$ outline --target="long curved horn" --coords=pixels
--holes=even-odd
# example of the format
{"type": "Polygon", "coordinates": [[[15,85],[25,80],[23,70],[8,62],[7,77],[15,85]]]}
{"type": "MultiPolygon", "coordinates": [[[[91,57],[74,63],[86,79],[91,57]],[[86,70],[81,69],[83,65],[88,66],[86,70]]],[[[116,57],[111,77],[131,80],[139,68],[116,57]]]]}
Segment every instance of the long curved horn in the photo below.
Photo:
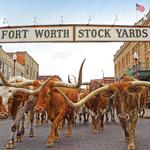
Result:
{"type": "Polygon", "coordinates": [[[115,91],[116,88],[114,88],[120,85],[125,86],[126,88],[127,84],[129,86],[135,87],[133,86],[143,86],[150,87],[150,82],[144,81],[128,81],[130,82],[123,83],[117,82],[113,84],[106,85],[103,87],[99,88],[94,91],[90,93],[85,97],[78,102],[76,103],[72,102],[59,88],[56,88],[64,97],[69,106],[72,107],[76,108],[79,107],[88,101],[94,96],[104,91],[109,91],[107,90],[114,91],[115,91]]]}
{"type": "Polygon", "coordinates": [[[90,93],[85,97],[78,102],[75,103],[70,100],[59,88],[55,88],[62,94],[62,97],[63,95],[66,101],[70,107],[77,108],[84,104],[88,101],[94,96],[104,91],[106,91],[110,90],[110,86],[108,85],[105,86],[100,88],[99,88],[94,91],[90,93]]]}
{"type": "Polygon", "coordinates": [[[5,78],[1,72],[0,71],[0,76],[4,85],[6,86],[15,87],[17,88],[26,86],[31,85],[35,82],[35,80],[31,80],[23,81],[16,83],[9,83],[5,78]]]}
{"type": "Polygon", "coordinates": [[[57,81],[55,81],[51,82],[51,86],[60,87],[74,88],[79,88],[82,84],[82,70],[84,63],[86,59],[84,59],[80,67],[78,79],[78,82],[73,84],[74,83],[68,83],[57,81]]]}
{"type": "Polygon", "coordinates": [[[43,87],[44,89],[44,86],[48,83],[49,79],[50,81],[52,77],[49,78],[38,88],[34,90],[27,89],[23,88],[19,88],[11,87],[9,88],[9,92],[12,92],[12,94],[17,93],[15,92],[20,92],[32,95],[38,94],[41,90],[43,87]]]}
{"type": "Polygon", "coordinates": [[[143,86],[150,87],[150,82],[146,81],[141,81],[135,80],[137,81],[131,81],[131,85],[132,87],[137,86],[143,86]]]}
{"type": "MultiPolygon", "coordinates": [[[[78,82],[76,81],[76,77],[74,75],[70,75],[73,77],[74,81],[74,83],[78,82]]],[[[69,74],[68,76],[68,82],[71,83],[72,83],[70,76],[69,74]]]]}
{"type": "Polygon", "coordinates": [[[31,85],[37,80],[28,80],[26,81],[15,83],[10,83],[6,86],[16,87],[17,88],[26,86],[31,85]]]}
{"type": "Polygon", "coordinates": [[[6,81],[1,71],[0,72],[0,76],[3,83],[3,84],[7,86],[9,84],[7,80],[6,81]]]}

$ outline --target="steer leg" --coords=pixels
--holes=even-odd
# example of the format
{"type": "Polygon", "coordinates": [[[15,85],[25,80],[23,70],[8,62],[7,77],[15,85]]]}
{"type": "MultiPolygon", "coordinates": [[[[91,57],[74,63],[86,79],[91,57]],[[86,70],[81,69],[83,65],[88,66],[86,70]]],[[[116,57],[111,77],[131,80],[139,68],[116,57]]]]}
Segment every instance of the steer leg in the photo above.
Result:
{"type": "Polygon", "coordinates": [[[100,117],[100,129],[104,130],[104,114],[101,114],[100,117]]]}
{"type": "Polygon", "coordinates": [[[95,135],[96,131],[96,120],[95,115],[90,116],[92,117],[92,133],[94,133],[95,135]]]}
{"type": "Polygon", "coordinates": [[[25,129],[24,125],[25,119],[25,115],[22,116],[22,120],[21,133],[22,137],[25,133],[25,129]]]}
{"type": "Polygon", "coordinates": [[[138,112],[136,111],[134,112],[132,112],[131,121],[129,131],[129,137],[128,150],[135,150],[136,149],[135,140],[135,130],[137,122],[138,116],[138,112]]]}
{"type": "Polygon", "coordinates": [[[121,127],[122,127],[125,135],[125,139],[128,144],[129,141],[129,136],[128,123],[124,120],[119,119],[121,127]]]}
{"type": "Polygon", "coordinates": [[[115,108],[112,106],[110,113],[111,113],[111,120],[112,122],[116,123],[115,116],[115,108]]]}
{"type": "Polygon", "coordinates": [[[106,124],[108,124],[109,120],[108,113],[110,112],[106,112],[105,114],[106,120],[106,124]]]}
{"type": "Polygon", "coordinates": [[[12,133],[10,138],[7,143],[5,147],[7,148],[5,149],[14,149],[15,147],[15,135],[16,129],[16,125],[12,125],[11,128],[12,133]]]}
{"type": "Polygon", "coordinates": [[[35,126],[39,126],[40,124],[40,115],[41,114],[37,113],[35,115],[36,120],[35,121],[35,126]]]}
{"type": "Polygon", "coordinates": [[[19,128],[21,126],[17,125],[17,131],[16,138],[16,142],[21,142],[22,138],[21,131],[19,128]]]}
{"type": "Polygon", "coordinates": [[[64,116],[65,112],[64,111],[60,111],[62,112],[59,112],[55,119],[53,121],[51,125],[51,130],[50,134],[48,138],[47,145],[47,147],[52,147],[54,143],[56,140],[57,138],[57,141],[59,137],[58,133],[56,133],[59,123],[61,122],[64,116]]]}
{"type": "Polygon", "coordinates": [[[29,137],[34,137],[33,122],[34,124],[34,112],[32,111],[28,113],[32,113],[30,114],[31,116],[30,120],[31,124],[29,135],[29,137]]]}
{"type": "Polygon", "coordinates": [[[67,120],[67,129],[66,136],[69,137],[72,135],[72,128],[73,114],[71,113],[69,114],[68,114],[66,118],[67,120]]]}

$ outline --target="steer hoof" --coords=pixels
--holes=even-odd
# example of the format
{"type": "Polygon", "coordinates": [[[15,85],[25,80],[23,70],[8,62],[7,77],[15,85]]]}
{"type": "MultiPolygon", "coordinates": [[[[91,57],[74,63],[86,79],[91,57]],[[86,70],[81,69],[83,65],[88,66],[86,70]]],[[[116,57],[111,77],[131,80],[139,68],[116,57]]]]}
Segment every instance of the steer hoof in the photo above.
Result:
{"type": "Polygon", "coordinates": [[[58,138],[53,141],[56,143],[60,142],[59,141],[59,138],[58,138]]]}
{"type": "Polygon", "coordinates": [[[128,143],[129,141],[129,137],[125,137],[125,142],[128,143]]]}
{"type": "Polygon", "coordinates": [[[51,148],[53,147],[54,143],[54,141],[53,140],[49,140],[46,145],[46,147],[51,148]]]}
{"type": "Polygon", "coordinates": [[[17,137],[16,138],[16,142],[21,142],[21,137],[19,136],[17,137]]]}
{"type": "Polygon", "coordinates": [[[93,129],[92,132],[93,134],[97,134],[101,132],[100,131],[96,129],[93,129]]]}
{"type": "Polygon", "coordinates": [[[6,146],[6,149],[14,149],[15,147],[15,146],[14,142],[10,141],[6,144],[5,148],[6,146]]]}
{"type": "Polygon", "coordinates": [[[72,134],[70,133],[66,133],[65,137],[66,136],[67,137],[71,137],[72,134]]]}
{"type": "Polygon", "coordinates": [[[72,133],[72,131],[71,130],[67,130],[66,135],[65,133],[66,137],[71,137],[72,133]]]}
{"type": "Polygon", "coordinates": [[[31,131],[30,130],[29,137],[34,137],[34,133],[35,132],[31,131]]]}
{"type": "Polygon", "coordinates": [[[128,145],[128,150],[136,150],[135,144],[133,143],[132,143],[128,145]]]}

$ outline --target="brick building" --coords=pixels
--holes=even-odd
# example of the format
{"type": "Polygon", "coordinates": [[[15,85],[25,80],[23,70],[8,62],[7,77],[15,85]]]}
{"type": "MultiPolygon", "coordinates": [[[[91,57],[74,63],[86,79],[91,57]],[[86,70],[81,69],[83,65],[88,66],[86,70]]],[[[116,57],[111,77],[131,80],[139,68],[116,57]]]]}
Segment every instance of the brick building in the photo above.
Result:
{"type": "MultiPolygon", "coordinates": [[[[21,51],[19,52],[14,53],[18,56],[17,57],[17,62],[24,66],[24,77],[30,79],[38,79],[39,71],[39,64],[32,58],[34,57],[31,57],[25,50],[24,52],[21,51]]],[[[7,52],[8,55],[12,58],[13,58],[13,54],[15,54],[12,52],[7,52]]]]}
{"type": "MultiPolygon", "coordinates": [[[[137,74],[139,79],[142,80],[149,80],[150,82],[150,41],[148,42],[124,42],[124,43],[116,53],[114,56],[114,60],[115,78],[117,79],[121,76],[123,72],[125,72],[131,75],[135,76],[135,74],[137,74]],[[138,56],[138,60],[136,60],[134,56],[135,53],[135,51],[138,56]]],[[[146,18],[144,17],[135,24],[135,25],[150,26],[150,11],[146,16],[146,18]]]]}
{"type": "Polygon", "coordinates": [[[8,80],[12,75],[13,77],[14,73],[14,65],[13,56],[15,53],[17,57],[15,65],[15,74],[17,77],[17,75],[22,76],[29,79],[37,79],[39,74],[39,64],[26,52],[5,52],[0,44],[0,69],[1,71],[8,80]]]}

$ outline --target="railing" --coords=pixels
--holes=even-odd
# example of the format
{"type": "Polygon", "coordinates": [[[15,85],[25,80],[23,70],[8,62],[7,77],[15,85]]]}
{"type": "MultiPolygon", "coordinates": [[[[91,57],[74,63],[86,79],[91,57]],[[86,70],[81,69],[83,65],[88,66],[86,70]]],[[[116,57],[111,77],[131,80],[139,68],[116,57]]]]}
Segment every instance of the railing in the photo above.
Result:
{"type": "MultiPolygon", "coordinates": [[[[142,63],[144,62],[136,64],[138,65],[137,70],[138,72],[144,70],[150,70],[150,63],[142,63]]],[[[136,73],[136,65],[133,65],[132,68],[127,68],[129,69],[125,70],[125,73],[130,74],[128,75],[134,76],[136,73]]]]}
{"type": "Polygon", "coordinates": [[[138,69],[141,70],[150,70],[150,63],[146,63],[143,62],[138,64],[139,65],[138,69]]]}

